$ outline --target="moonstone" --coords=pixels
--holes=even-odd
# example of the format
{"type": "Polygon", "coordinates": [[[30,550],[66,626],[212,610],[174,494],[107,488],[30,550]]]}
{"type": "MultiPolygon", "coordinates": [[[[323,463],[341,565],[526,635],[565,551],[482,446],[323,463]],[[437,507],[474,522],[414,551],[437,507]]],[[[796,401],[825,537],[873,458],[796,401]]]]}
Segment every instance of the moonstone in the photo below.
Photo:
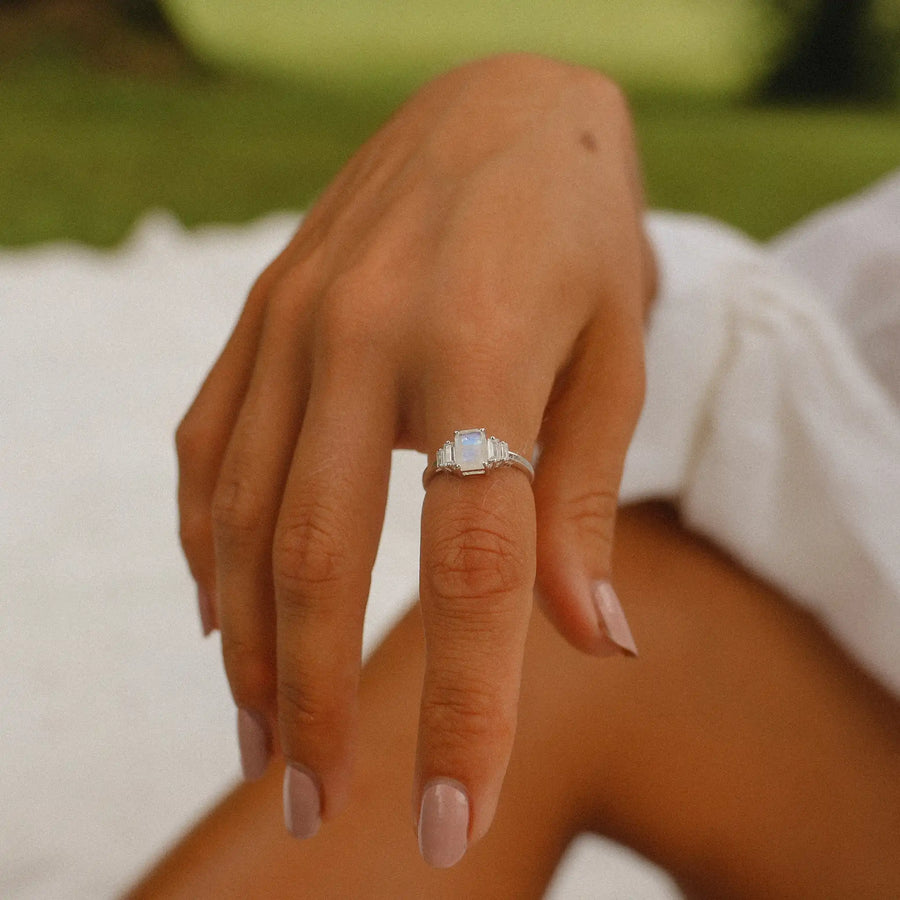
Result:
{"type": "Polygon", "coordinates": [[[454,461],[462,474],[468,474],[483,473],[488,459],[488,444],[484,429],[472,429],[456,432],[454,438],[454,461]]]}

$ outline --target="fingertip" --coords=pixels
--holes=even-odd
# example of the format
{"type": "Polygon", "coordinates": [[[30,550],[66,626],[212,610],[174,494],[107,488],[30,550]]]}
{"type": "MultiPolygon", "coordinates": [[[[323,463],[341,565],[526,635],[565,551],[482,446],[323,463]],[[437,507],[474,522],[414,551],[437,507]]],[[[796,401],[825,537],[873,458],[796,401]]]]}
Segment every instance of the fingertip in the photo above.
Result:
{"type": "Polygon", "coordinates": [[[202,633],[204,637],[208,637],[213,631],[217,629],[217,621],[216,617],[214,595],[202,586],[198,585],[197,592],[197,599],[202,633]]]}
{"type": "Polygon", "coordinates": [[[426,786],[422,796],[417,833],[421,855],[428,864],[436,868],[449,868],[459,862],[467,851],[470,812],[468,792],[460,782],[449,778],[434,778],[426,786]]]}
{"type": "Polygon", "coordinates": [[[545,613],[568,642],[581,651],[596,656],[637,655],[634,640],[620,602],[611,583],[615,529],[618,510],[618,491],[621,469],[616,460],[605,464],[597,460],[587,464],[570,448],[557,445],[547,450],[536,480],[537,542],[537,576],[538,596],[545,613]]]}
{"type": "Polygon", "coordinates": [[[607,580],[598,580],[593,582],[590,591],[601,635],[602,646],[598,654],[603,656],[620,655],[631,657],[638,657],[638,652],[630,626],[620,601],[611,583],[607,580]]]}
{"type": "Polygon", "coordinates": [[[246,781],[256,781],[262,778],[266,771],[272,755],[272,734],[271,729],[265,717],[255,711],[239,707],[237,711],[237,730],[242,771],[246,781]]]}
{"type": "Polygon", "coordinates": [[[294,838],[307,839],[314,836],[319,830],[322,820],[322,792],[318,778],[309,770],[297,764],[290,763],[285,766],[283,785],[283,798],[285,826],[294,838]]]}
{"type": "MultiPolygon", "coordinates": [[[[554,552],[546,549],[539,556],[539,570],[537,586],[537,598],[543,611],[566,641],[581,652],[598,657],[624,656],[635,657],[638,653],[632,631],[620,600],[607,574],[598,577],[587,574],[590,564],[580,557],[576,547],[570,546],[554,552]]],[[[595,568],[606,574],[609,565],[595,568]]]]}

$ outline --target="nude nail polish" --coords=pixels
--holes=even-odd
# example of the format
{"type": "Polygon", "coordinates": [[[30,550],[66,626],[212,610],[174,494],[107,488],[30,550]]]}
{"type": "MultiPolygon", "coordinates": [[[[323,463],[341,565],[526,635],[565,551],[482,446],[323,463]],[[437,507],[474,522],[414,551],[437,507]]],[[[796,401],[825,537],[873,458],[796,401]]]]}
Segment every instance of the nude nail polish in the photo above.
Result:
{"type": "Polygon", "coordinates": [[[285,824],[287,829],[295,838],[304,839],[314,836],[319,829],[321,822],[321,800],[320,793],[316,780],[309,772],[297,766],[289,764],[285,770],[283,789],[283,797],[285,824]]]}
{"type": "Polygon", "coordinates": [[[209,593],[203,587],[198,587],[198,604],[202,630],[204,637],[209,636],[216,627],[215,614],[212,599],[209,593]]]}
{"type": "Polygon", "coordinates": [[[598,618],[598,622],[603,638],[604,646],[599,655],[622,655],[636,657],[638,653],[631,630],[620,602],[612,586],[609,581],[601,580],[593,583],[591,591],[591,599],[598,618]]]}
{"type": "Polygon", "coordinates": [[[418,828],[418,837],[421,854],[429,865],[440,868],[446,868],[455,865],[466,853],[469,816],[469,806],[467,794],[459,783],[448,779],[433,779],[426,787],[422,798],[418,828]]]}
{"type": "Polygon", "coordinates": [[[260,714],[239,707],[237,714],[237,725],[241,762],[243,773],[246,780],[251,781],[257,780],[265,774],[271,754],[272,743],[268,724],[260,714]]]}

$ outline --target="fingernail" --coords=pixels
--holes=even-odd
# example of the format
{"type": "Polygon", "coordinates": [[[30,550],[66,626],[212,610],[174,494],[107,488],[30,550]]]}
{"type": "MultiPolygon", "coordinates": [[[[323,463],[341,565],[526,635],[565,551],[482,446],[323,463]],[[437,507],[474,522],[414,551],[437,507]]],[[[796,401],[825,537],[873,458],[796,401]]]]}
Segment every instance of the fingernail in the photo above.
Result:
{"type": "Polygon", "coordinates": [[[198,603],[202,629],[204,637],[207,637],[216,627],[214,608],[211,596],[204,588],[198,586],[198,603]]]}
{"type": "Polygon", "coordinates": [[[267,723],[263,717],[257,713],[239,707],[237,717],[237,725],[241,762],[243,773],[246,780],[251,781],[257,780],[263,776],[267,768],[271,752],[271,741],[269,728],[267,723]]]}
{"type": "Polygon", "coordinates": [[[604,648],[599,655],[616,655],[637,656],[638,652],[627,620],[619,600],[609,581],[596,581],[592,587],[592,601],[598,617],[598,623],[603,636],[604,648]]]}
{"type": "Polygon", "coordinates": [[[423,794],[418,827],[418,837],[421,854],[429,865],[440,868],[450,867],[457,863],[466,852],[469,815],[468,797],[460,784],[446,779],[439,779],[430,781],[423,794]]]}
{"type": "Polygon", "coordinates": [[[307,771],[293,765],[288,765],[285,770],[283,789],[284,814],[286,828],[295,838],[304,839],[314,836],[321,825],[321,802],[319,790],[315,780],[307,771]]]}

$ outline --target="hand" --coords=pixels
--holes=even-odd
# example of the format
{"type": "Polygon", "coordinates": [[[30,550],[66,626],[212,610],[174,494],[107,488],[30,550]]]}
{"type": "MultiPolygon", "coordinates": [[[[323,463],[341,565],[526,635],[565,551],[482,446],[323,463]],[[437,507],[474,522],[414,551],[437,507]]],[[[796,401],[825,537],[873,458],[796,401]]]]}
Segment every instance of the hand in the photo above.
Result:
{"type": "Polygon", "coordinates": [[[287,827],[307,837],[346,804],[351,779],[355,708],[365,602],[383,518],[392,447],[410,447],[431,454],[459,428],[483,427],[529,458],[539,439],[542,450],[533,490],[523,473],[511,467],[464,479],[441,473],[430,482],[423,510],[420,591],[427,648],[413,801],[423,855],[435,865],[452,865],[490,826],[513,741],[522,658],[535,580],[548,614],[568,640],[588,653],[635,650],[608,579],[618,482],[643,397],[642,317],[653,288],[653,261],[642,228],[641,190],[627,107],[618,89],[600,74],[534,57],[509,55],[463,67],[425,86],[360,150],[312,209],[294,238],[256,283],[230,339],[177,432],[182,543],[211,624],[220,627],[226,672],[237,705],[244,772],[258,777],[279,745],[288,764],[285,790],[287,827]]]}

